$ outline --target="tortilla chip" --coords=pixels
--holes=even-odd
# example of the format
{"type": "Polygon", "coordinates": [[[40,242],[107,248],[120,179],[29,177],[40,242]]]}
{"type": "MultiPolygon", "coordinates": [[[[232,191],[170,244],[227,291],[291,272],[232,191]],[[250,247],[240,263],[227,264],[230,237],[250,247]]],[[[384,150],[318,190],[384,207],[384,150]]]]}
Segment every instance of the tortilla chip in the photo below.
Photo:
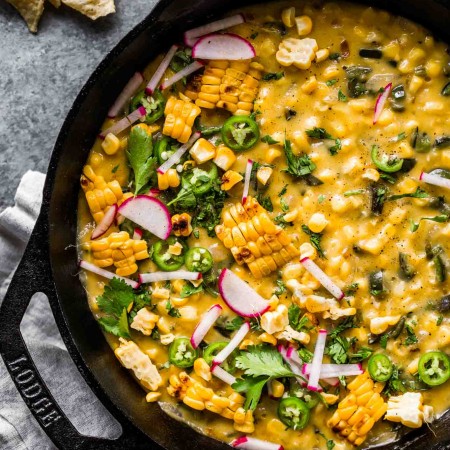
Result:
{"type": "Polygon", "coordinates": [[[55,8],[59,8],[61,5],[61,0],[48,0],[55,8]]]}
{"type": "Polygon", "coordinates": [[[95,20],[100,17],[102,17],[115,12],[114,0],[62,0],[62,3],[80,12],[88,17],[93,20],[95,20]]]}
{"type": "Polygon", "coordinates": [[[26,22],[30,31],[36,34],[37,30],[37,26],[44,10],[44,0],[7,0],[20,14],[26,22]]]}

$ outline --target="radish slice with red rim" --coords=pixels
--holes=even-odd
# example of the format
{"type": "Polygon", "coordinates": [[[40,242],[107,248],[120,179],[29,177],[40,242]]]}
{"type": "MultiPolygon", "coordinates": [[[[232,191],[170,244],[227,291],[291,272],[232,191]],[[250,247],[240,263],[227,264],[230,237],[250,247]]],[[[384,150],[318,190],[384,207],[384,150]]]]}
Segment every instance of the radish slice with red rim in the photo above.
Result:
{"type": "Polygon", "coordinates": [[[137,195],[139,196],[129,198],[122,203],[118,210],[119,214],[135,223],[144,229],[150,231],[151,233],[164,240],[168,238],[171,232],[172,227],[170,214],[166,206],[159,200],[153,197],[146,195],[137,195]]]}
{"type": "Polygon", "coordinates": [[[178,72],[170,78],[162,83],[160,87],[161,90],[164,90],[182,79],[187,76],[205,66],[204,65],[203,63],[198,61],[194,61],[194,62],[187,66],[185,68],[178,72]]]}
{"type": "Polygon", "coordinates": [[[220,275],[218,284],[220,294],[229,308],[241,316],[246,317],[258,317],[268,310],[270,306],[268,302],[264,299],[244,281],[241,279],[229,269],[223,269],[220,275]]]}
{"type": "Polygon", "coordinates": [[[383,92],[378,95],[376,102],[374,111],[373,124],[376,124],[384,108],[384,107],[392,89],[392,83],[389,83],[389,84],[385,86],[383,92]]]}
{"type": "Polygon", "coordinates": [[[314,353],[307,387],[309,390],[318,391],[320,390],[319,382],[321,369],[325,347],[327,334],[327,330],[321,329],[319,331],[314,353]]]}
{"type": "Polygon", "coordinates": [[[287,364],[292,372],[293,373],[295,374],[298,381],[301,385],[301,386],[305,387],[307,384],[307,376],[303,375],[302,372],[302,368],[301,364],[298,364],[291,359],[291,358],[287,356],[289,349],[287,349],[282,345],[278,345],[277,349],[278,351],[281,355],[283,359],[287,364]]]}
{"type": "Polygon", "coordinates": [[[424,172],[423,171],[418,179],[428,184],[434,185],[450,189],[450,179],[447,179],[440,176],[424,172]]]}
{"type": "Polygon", "coordinates": [[[223,19],[215,21],[205,25],[188,30],[184,34],[184,40],[185,44],[191,47],[196,43],[199,37],[234,26],[245,22],[244,14],[238,14],[233,16],[227,17],[223,19]]]}
{"type": "Polygon", "coordinates": [[[95,265],[84,260],[80,260],[79,265],[82,269],[89,271],[105,278],[111,279],[116,278],[123,280],[126,284],[130,286],[134,289],[137,289],[140,285],[140,283],[125,277],[119,276],[107,270],[100,268],[95,265]]]}
{"type": "Polygon", "coordinates": [[[231,353],[237,348],[248,333],[250,329],[250,324],[246,321],[239,329],[235,334],[226,347],[225,347],[214,357],[213,362],[213,366],[222,364],[231,353]]]}
{"type": "Polygon", "coordinates": [[[230,385],[234,384],[236,382],[236,378],[228,372],[223,369],[218,365],[215,365],[211,370],[212,374],[223,381],[224,382],[230,385]]]}
{"type": "Polygon", "coordinates": [[[103,140],[107,134],[111,133],[116,135],[122,131],[129,127],[137,121],[144,117],[147,113],[145,108],[142,106],[137,109],[108,128],[100,133],[99,136],[103,140]]]}
{"type": "Polygon", "coordinates": [[[156,171],[162,174],[167,172],[173,165],[178,163],[186,151],[190,149],[195,142],[199,139],[201,135],[199,132],[195,132],[191,137],[186,144],[183,145],[170,156],[156,171]]]}
{"type": "Polygon", "coordinates": [[[133,234],[133,239],[136,240],[141,240],[143,235],[143,231],[138,228],[135,228],[133,234]]]}
{"type": "Polygon", "coordinates": [[[126,103],[136,92],[139,88],[144,79],[140,72],[136,72],[127,83],[122,91],[119,95],[114,103],[111,107],[108,112],[108,118],[114,118],[120,112],[126,103]]]}
{"type": "MultiPolygon", "coordinates": [[[[341,376],[353,376],[362,374],[364,371],[361,364],[322,364],[320,371],[320,379],[333,378],[341,376]]],[[[307,364],[303,364],[302,371],[303,374],[310,375],[311,371],[312,364],[305,363],[307,364]]]]}
{"type": "Polygon", "coordinates": [[[249,192],[250,182],[253,165],[253,161],[250,159],[248,159],[245,172],[244,184],[244,188],[242,198],[242,204],[245,204],[249,192]]]}
{"type": "Polygon", "coordinates": [[[197,325],[192,335],[190,340],[191,344],[194,349],[198,348],[198,347],[208,332],[212,327],[216,321],[220,316],[222,312],[222,308],[219,304],[215,304],[204,314],[201,320],[197,325]]]}
{"type": "Polygon", "coordinates": [[[145,273],[139,274],[139,279],[141,284],[162,281],[177,280],[177,279],[190,281],[194,281],[202,279],[202,274],[199,272],[192,272],[184,270],[176,270],[178,271],[166,272],[162,271],[150,273],[145,273]]]}
{"type": "Polygon", "coordinates": [[[169,65],[171,61],[178,49],[178,45],[173,45],[163,59],[158,67],[147,85],[145,90],[146,94],[151,95],[153,94],[169,65]]]}
{"type": "Polygon", "coordinates": [[[115,205],[110,206],[99,223],[94,230],[91,236],[92,240],[96,239],[104,235],[114,222],[118,209],[117,204],[113,204],[115,205]]]}
{"type": "Polygon", "coordinates": [[[284,447],[281,445],[247,436],[241,436],[230,443],[231,447],[238,448],[248,450],[284,450],[284,447]]]}
{"type": "Polygon", "coordinates": [[[300,357],[297,352],[297,351],[294,346],[289,346],[287,350],[286,356],[293,362],[300,367],[302,367],[303,363],[302,359],[300,357]]]}
{"type": "Polygon", "coordinates": [[[322,285],[325,289],[329,291],[333,296],[340,300],[345,296],[342,290],[319,268],[309,257],[304,257],[300,261],[307,271],[311,273],[322,285]]]}
{"type": "Polygon", "coordinates": [[[256,53],[254,48],[250,42],[238,35],[229,33],[223,34],[210,34],[202,37],[197,41],[192,50],[192,58],[214,60],[243,60],[255,58],[256,53]]]}

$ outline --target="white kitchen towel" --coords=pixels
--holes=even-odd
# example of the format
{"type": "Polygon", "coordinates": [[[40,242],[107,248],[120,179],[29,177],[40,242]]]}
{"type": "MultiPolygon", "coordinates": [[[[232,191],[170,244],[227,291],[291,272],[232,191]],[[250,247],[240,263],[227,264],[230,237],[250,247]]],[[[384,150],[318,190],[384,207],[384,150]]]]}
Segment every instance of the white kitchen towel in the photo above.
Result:
{"type": "MultiPolygon", "coordinates": [[[[30,352],[41,375],[57,401],[74,425],[82,434],[116,439],[120,434],[120,427],[115,420],[101,404],[86,384],[70,357],[60,336],[46,297],[42,294],[35,294],[20,327],[30,352]]],[[[9,285],[10,280],[22,256],[38,215],[42,200],[42,193],[45,177],[43,173],[28,171],[22,178],[15,197],[15,205],[0,213],[0,288],[0,304],[3,299],[9,285]]],[[[31,414],[17,391],[0,357],[0,450],[47,450],[56,448],[31,414]]]]}

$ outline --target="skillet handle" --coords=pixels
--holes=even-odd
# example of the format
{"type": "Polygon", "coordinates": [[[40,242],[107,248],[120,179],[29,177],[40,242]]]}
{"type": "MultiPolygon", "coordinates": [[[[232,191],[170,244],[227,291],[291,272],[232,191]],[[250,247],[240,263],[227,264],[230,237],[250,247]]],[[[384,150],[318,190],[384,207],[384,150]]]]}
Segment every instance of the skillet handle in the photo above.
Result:
{"type": "Polygon", "coordinates": [[[11,377],[24,401],[40,425],[56,446],[61,449],[118,449],[131,448],[135,449],[150,448],[149,441],[142,433],[129,422],[116,417],[121,422],[122,434],[117,440],[111,440],[81,435],[72,424],[56,402],[39,373],[29,353],[20,331],[20,324],[33,295],[38,292],[46,294],[51,302],[58,300],[53,280],[48,254],[48,245],[41,245],[48,242],[48,231],[47,218],[42,213],[37,222],[22,259],[15,273],[0,309],[0,352],[11,377]]]}

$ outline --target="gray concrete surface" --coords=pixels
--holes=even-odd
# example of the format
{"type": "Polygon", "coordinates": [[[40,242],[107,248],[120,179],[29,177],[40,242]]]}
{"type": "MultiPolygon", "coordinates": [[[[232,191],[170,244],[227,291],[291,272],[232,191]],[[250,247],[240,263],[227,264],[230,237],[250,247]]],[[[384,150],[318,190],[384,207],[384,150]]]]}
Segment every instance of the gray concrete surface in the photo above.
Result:
{"type": "Polygon", "coordinates": [[[25,23],[13,7],[4,0],[0,0],[0,211],[12,204],[15,191],[22,175],[29,169],[45,172],[58,133],[65,117],[77,94],[94,69],[112,47],[148,14],[157,1],[153,0],[116,0],[116,13],[93,22],[75,11],[63,6],[57,11],[48,2],[40,23],[38,34],[34,35],[29,32],[25,23]]]}

